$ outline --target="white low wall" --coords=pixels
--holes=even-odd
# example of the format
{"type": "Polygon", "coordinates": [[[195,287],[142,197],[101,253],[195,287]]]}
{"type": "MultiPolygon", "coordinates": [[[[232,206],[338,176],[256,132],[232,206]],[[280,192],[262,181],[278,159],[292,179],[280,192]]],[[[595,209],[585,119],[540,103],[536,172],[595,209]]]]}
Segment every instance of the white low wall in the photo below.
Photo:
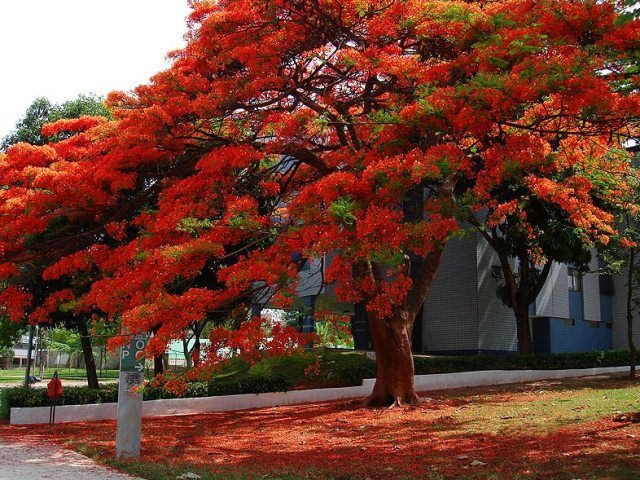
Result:
{"type": "MultiPolygon", "coordinates": [[[[415,376],[415,387],[417,391],[441,390],[464,387],[485,386],[566,378],[625,372],[629,370],[629,367],[601,367],[603,368],[548,370],[495,370],[441,374],[419,375],[415,376]]],[[[372,389],[376,379],[365,379],[362,384],[372,389]]]]}
{"type": "MultiPolygon", "coordinates": [[[[144,401],[143,406],[143,417],[180,415],[224,411],[242,410],[275,406],[303,404],[366,397],[372,390],[376,379],[364,379],[362,386],[335,388],[300,390],[273,393],[249,394],[196,398],[185,398],[144,401]]],[[[423,375],[415,376],[416,390],[420,392],[465,387],[495,385],[615,373],[628,371],[629,367],[606,367],[602,368],[559,370],[523,370],[515,371],[499,370],[423,375]]],[[[112,419],[117,419],[117,403],[106,403],[102,404],[59,406],[56,410],[56,423],[112,419]]],[[[34,407],[32,408],[12,408],[10,414],[10,424],[31,424],[48,423],[50,407],[34,407]]]]}
{"type": "MultiPolygon", "coordinates": [[[[369,394],[372,387],[362,386],[349,387],[301,390],[256,394],[247,394],[194,398],[183,398],[143,401],[143,417],[182,415],[189,414],[224,411],[242,410],[274,406],[302,404],[363,397],[369,394]]],[[[64,423],[96,420],[117,419],[117,403],[100,404],[57,406],[56,411],[55,423],[64,423]]],[[[10,414],[10,424],[37,424],[49,422],[50,407],[32,407],[28,408],[12,408],[10,414]]]]}

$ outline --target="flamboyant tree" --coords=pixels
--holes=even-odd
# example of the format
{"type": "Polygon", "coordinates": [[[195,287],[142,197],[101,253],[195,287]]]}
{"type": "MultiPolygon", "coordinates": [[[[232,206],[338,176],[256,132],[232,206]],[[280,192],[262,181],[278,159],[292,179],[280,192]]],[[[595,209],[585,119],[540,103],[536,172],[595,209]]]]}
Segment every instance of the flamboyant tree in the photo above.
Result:
{"type": "MultiPolygon", "coordinates": [[[[534,353],[529,319],[529,307],[537,298],[547,279],[554,262],[568,264],[584,271],[588,270],[593,253],[599,248],[605,248],[615,230],[611,224],[611,214],[631,211],[636,203],[627,200],[634,189],[634,181],[628,155],[624,149],[615,147],[621,142],[611,140],[610,135],[615,132],[603,131],[604,137],[595,138],[585,133],[578,143],[573,139],[571,146],[572,161],[551,165],[548,159],[542,157],[523,168],[513,168],[496,182],[492,182],[481,213],[476,213],[479,203],[477,197],[459,199],[461,210],[467,214],[464,218],[471,223],[497,254],[505,283],[499,286],[497,292],[502,301],[514,311],[517,329],[518,351],[524,354],[534,353]],[[533,177],[545,182],[550,187],[562,185],[572,202],[598,205],[606,215],[603,223],[594,228],[582,228],[571,219],[572,211],[565,205],[560,205],[557,198],[532,192],[527,185],[533,177]],[[589,185],[588,189],[573,188],[569,181],[575,186],[584,181],[589,185]]],[[[567,147],[554,150],[553,155],[566,155],[567,147]]],[[[623,233],[614,237],[627,238],[623,233]]]]}
{"type": "MultiPolygon", "coordinates": [[[[20,143],[35,145],[43,145],[48,142],[55,143],[75,133],[62,130],[47,132],[47,128],[43,133],[42,128],[45,124],[61,120],[72,120],[84,116],[92,116],[110,118],[110,113],[100,98],[93,95],[79,95],[78,97],[60,104],[54,104],[44,97],[38,98],[28,107],[22,119],[16,123],[15,129],[0,141],[0,150],[5,150],[15,144],[20,143]]],[[[66,315],[58,315],[56,322],[78,331],[82,340],[82,350],[86,367],[88,387],[99,388],[98,379],[91,339],[89,335],[90,322],[85,318],[66,315]]],[[[23,282],[22,286],[32,292],[36,292],[42,286],[40,278],[36,275],[31,277],[33,284],[28,281],[23,282]]],[[[41,296],[46,296],[47,292],[42,292],[41,296]]]]}
{"type": "MultiPolygon", "coordinates": [[[[630,119],[629,130],[619,131],[615,125],[594,121],[576,124],[573,135],[569,136],[562,130],[547,129],[543,131],[540,125],[530,124],[531,131],[540,133],[551,147],[551,152],[533,152],[533,161],[525,162],[521,168],[510,164],[505,173],[485,186],[485,201],[481,215],[472,214],[478,207],[475,197],[471,203],[465,198],[458,199],[462,207],[469,207],[464,218],[471,223],[497,253],[504,276],[504,284],[498,288],[498,293],[504,303],[512,308],[516,316],[519,351],[523,354],[533,352],[529,318],[529,307],[539,294],[548,276],[553,262],[570,264],[587,271],[593,253],[595,249],[613,251],[609,244],[611,230],[603,225],[597,229],[576,228],[576,223],[569,218],[571,210],[557,204],[555,199],[530,192],[526,184],[532,178],[544,179],[549,185],[565,183],[566,179],[585,179],[591,188],[574,194],[574,202],[593,203],[602,207],[609,215],[606,221],[610,223],[611,213],[618,217],[617,225],[624,224],[620,217],[635,216],[635,170],[630,170],[627,152],[622,149],[637,132],[637,120],[630,119]],[[570,161],[558,162],[551,169],[549,160],[544,155],[571,155],[570,161]]],[[[614,49],[600,51],[604,67],[597,74],[612,81],[608,84],[616,91],[638,91],[637,75],[640,58],[632,49],[624,52],[614,49]]],[[[631,0],[619,3],[617,22],[621,24],[637,20],[640,12],[631,0]]],[[[623,231],[614,236],[618,243],[628,244],[629,237],[623,231]]],[[[583,111],[583,118],[589,118],[591,112],[583,111]]],[[[536,149],[541,145],[531,145],[528,150],[536,149]]]]}
{"type": "MultiPolygon", "coordinates": [[[[173,66],[132,92],[112,94],[108,100],[115,118],[108,122],[87,118],[48,125],[46,133],[79,132],[53,144],[37,148],[18,143],[0,158],[0,246],[3,276],[11,283],[0,295],[8,315],[44,323],[61,310],[76,315],[100,315],[120,322],[126,332],[155,331],[150,350],[159,352],[169,339],[184,336],[189,326],[206,318],[218,323],[230,316],[239,319],[236,331],[215,327],[210,335],[211,347],[199,355],[201,368],[220,362],[220,355],[238,350],[254,356],[259,345],[279,352],[301,344],[294,332],[276,327],[267,335],[244,313],[255,303],[289,304],[296,293],[298,266],[291,254],[300,253],[304,258],[332,256],[324,277],[340,300],[365,303],[378,366],[377,379],[369,405],[416,403],[410,340],[413,323],[434,279],[445,242],[457,233],[460,208],[477,212],[492,208],[494,219],[515,212],[512,200],[491,197],[499,185],[517,182],[519,196],[536,197],[560,210],[573,225],[599,241],[613,231],[613,218],[596,202],[591,177],[567,166],[602,168],[585,150],[592,138],[605,152],[616,147],[639,117],[640,105],[636,91],[616,89],[622,77],[610,60],[633,53],[640,44],[637,21],[621,21],[614,2],[544,0],[477,2],[403,0],[240,0],[232,1],[194,1],[187,46],[173,54],[173,66]],[[39,278],[39,294],[24,287],[26,278],[39,278]]],[[[527,219],[519,213],[519,223],[527,230],[527,219]]]]}

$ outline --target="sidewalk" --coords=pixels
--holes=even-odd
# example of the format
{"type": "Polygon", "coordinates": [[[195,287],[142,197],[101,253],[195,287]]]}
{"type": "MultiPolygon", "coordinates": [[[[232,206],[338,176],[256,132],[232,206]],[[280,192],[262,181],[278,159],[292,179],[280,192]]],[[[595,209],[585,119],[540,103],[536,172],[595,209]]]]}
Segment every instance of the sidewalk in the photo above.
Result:
{"type": "Polygon", "coordinates": [[[0,480],[13,480],[17,479],[40,480],[134,480],[137,479],[100,465],[91,459],[51,443],[45,442],[38,445],[16,442],[12,439],[0,437],[0,480]]]}

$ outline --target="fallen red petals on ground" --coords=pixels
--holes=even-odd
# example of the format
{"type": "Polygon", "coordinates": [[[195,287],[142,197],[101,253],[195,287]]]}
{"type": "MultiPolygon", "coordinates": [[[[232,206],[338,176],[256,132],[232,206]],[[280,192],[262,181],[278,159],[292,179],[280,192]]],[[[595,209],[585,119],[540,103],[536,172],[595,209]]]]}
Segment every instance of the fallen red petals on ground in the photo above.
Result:
{"type": "MultiPolygon", "coordinates": [[[[546,393],[530,388],[526,390],[505,387],[501,389],[430,393],[431,397],[421,407],[391,410],[364,410],[360,400],[268,408],[256,410],[144,419],[143,424],[142,458],[147,461],[192,464],[214,468],[229,467],[260,473],[284,471],[324,471],[363,478],[380,479],[401,476],[420,477],[432,472],[451,478],[485,469],[504,478],[533,475],[537,478],[552,478],[559,467],[570,469],[575,466],[599,468],[612,462],[624,462],[631,469],[640,467],[640,426],[631,419],[608,417],[558,428],[548,433],[514,429],[507,432],[491,433],[474,430],[472,419],[461,416],[460,412],[475,405],[539,399],[546,393]]],[[[32,437],[34,441],[81,442],[103,455],[112,457],[114,449],[115,421],[48,426],[0,427],[0,435],[7,437],[32,437]]]]}

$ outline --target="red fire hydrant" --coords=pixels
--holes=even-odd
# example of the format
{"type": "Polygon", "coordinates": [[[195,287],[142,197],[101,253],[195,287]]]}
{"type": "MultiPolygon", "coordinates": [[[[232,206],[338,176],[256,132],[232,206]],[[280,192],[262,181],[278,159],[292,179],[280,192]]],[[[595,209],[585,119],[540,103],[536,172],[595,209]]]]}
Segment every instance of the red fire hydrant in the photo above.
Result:
{"type": "Polygon", "coordinates": [[[52,403],[50,410],[50,424],[55,423],[55,410],[59,399],[63,394],[63,387],[56,370],[52,379],[47,386],[47,396],[51,399],[52,403]]]}

